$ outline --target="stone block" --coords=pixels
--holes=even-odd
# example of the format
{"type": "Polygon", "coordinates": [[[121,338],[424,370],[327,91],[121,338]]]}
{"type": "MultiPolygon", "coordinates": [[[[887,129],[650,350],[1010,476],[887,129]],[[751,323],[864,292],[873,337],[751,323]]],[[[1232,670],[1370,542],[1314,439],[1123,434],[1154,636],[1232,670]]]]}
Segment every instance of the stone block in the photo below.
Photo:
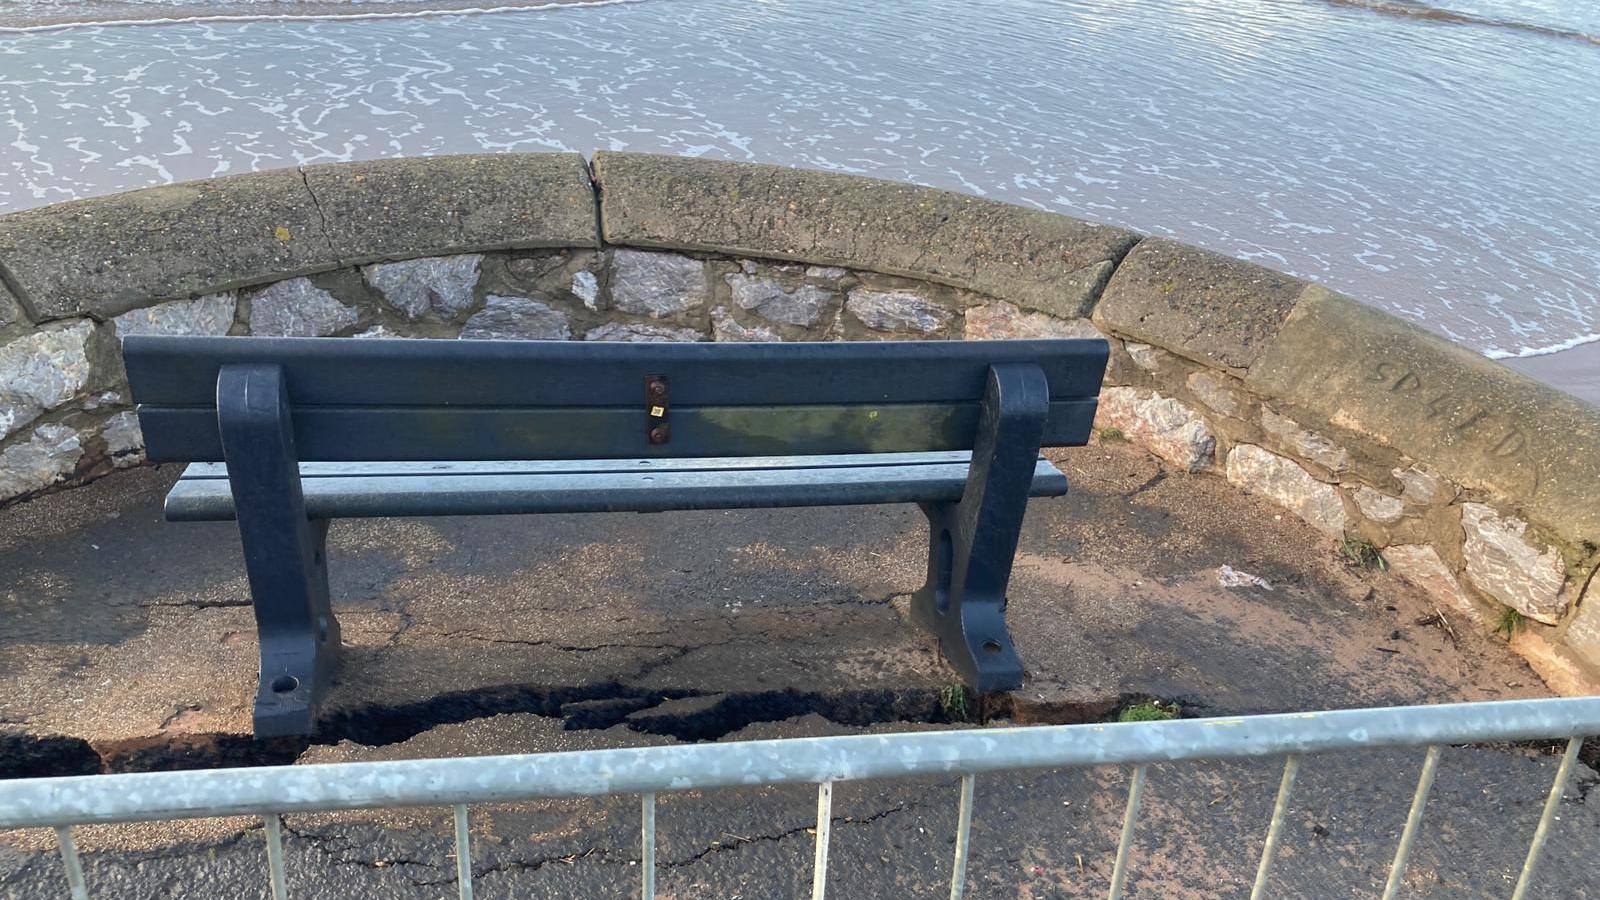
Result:
{"type": "Polygon", "coordinates": [[[1564,635],[1564,641],[1590,665],[1600,667],[1600,576],[1591,579],[1584,595],[1577,605],[1577,611],[1568,626],[1564,635]]]}
{"type": "Polygon", "coordinates": [[[725,307],[717,307],[712,313],[713,336],[716,341],[729,342],[772,342],[781,341],[782,337],[773,328],[766,326],[746,326],[739,323],[725,307]]]}
{"type": "Polygon", "coordinates": [[[612,322],[588,330],[583,339],[593,341],[646,342],[693,342],[705,340],[706,335],[693,329],[630,323],[622,323],[612,322]]]}
{"type": "Polygon", "coordinates": [[[1401,519],[1404,511],[1404,504],[1402,500],[1388,495],[1363,485],[1357,488],[1353,493],[1352,498],[1357,507],[1366,518],[1380,524],[1393,524],[1401,519]]]}
{"type": "Polygon", "coordinates": [[[1497,515],[1493,509],[1482,503],[1462,503],[1462,525],[1465,536],[1463,550],[1468,578],[1477,588],[1528,617],[1549,624],[1556,624],[1566,609],[1568,598],[1564,595],[1565,567],[1559,552],[1553,548],[1535,546],[1527,537],[1527,523],[1513,517],[1497,515]]]}
{"type": "Polygon", "coordinates": [[[1413,466],[1405,469],[1395,468],[1391,473],[1403,484],[1402,500],[1422,506],[1444,504],[1454,500],[1458,493],[1454,485],[1438,475],[1420,467],[1413,466]]]}
{"type": "Polygon", "coordinates": [[[611,301],[614,307],[623,312],[655,318],[664,318],[699,308],[707,302],[709,295],[704,262],[677,254],[617,249],[612,255],[611,301]]]}
{"type": "Polygon", "coordinates": [[[1293,451],[1297,456],[1315,463],[1335,474],[1345,471],[1350,466],[1350,455],[1346,450],[1325,437],[1302,427],[1292,419],[1282,416],[1263,406],[1260,415],[1260,422],[1264,431],[1278,439],[1286,449],[1293,451]]]}
{"type": "Polygon", "coordinates": [[[597,276],[592,272],[586,269],[575,273],[572,278],[570,290],[588,309],[594,310],[598,309],[598,298],[599,286],[597,276]]]}
{"type": "Polygon", "coordinates": [[[144,461],[144,443],[141,429],[136,413],[130,410],[125,410],[115,414],[102,425],[99,432],[105,443],[107,453],[118,468],[136,465],[144,461]]]}
{"type": "Polygon", "coordinates": [[[4,284],[0,282],[0,331],[15,325],[27,324],[29,320],[21,305],[9,289],[4,284]]]}
{"type": "Polygon", "coordinates": [[[1144,371],[1154,373],[1160,368],[1162,362],[1167,356],[1166,352],[1161,349],[1151,345],[1134,341],[1125,341],[1125,348],[1129,356],[1138,367],[1144,371]]]}
{"type": "Polygon", "coordinates": [[[865,326],[876,331],[891,333],[909,333],[919,335],[933,335],[943,330],[955,316],[954,312],[932,300],[910,290],[877,290],[858,288],[849,292],[844,308],[865,326]]]}
{"type": "Polygon", "coordinates": [[[177,300],[127,312],[112,319],[116,335],[119,339],[136,334],[169,335],[202,335],[215,336],[226,335],[234,322],[237,300],[233,291],[201,296],[188,300],[177,300]]]}
{"type": "Polygon", "coordinates": [[[1525,660],[1551,691],[1563,696],[1600,696],[1600,668],[1596,668],[1592,661],[1581,660],[1572,648],[1558,644],[1541,628],[1523,628],[1510,639],[1510,648],[1525,660]]]}
{"type": "Polygon", "coordinates": [[[1225,416],[1238,417],[1244,409],[1246,402],[1238,391],[1234,390],[1232,379],[1209,371],[1199,371],[1190,374],[1186,380],[1187,388],[1206,406],[1225,416]]]}
{"type": "Polygon", "coordinates": [[[62,424],[45,424],[38,427],[26,441],[20,440],[13,442],[0,451],[0,500],[6,500],[41,490],[71,477],[84,452],[77,430],[62,424]]]}
{"type": "Polygon", "coordinates": [[[1424,544],[1391,545],[1382,550],[1382,556],[1393,572],[1406,581],[1423,590],[1435,603],[1460,613],[1474,623],[1483,624],[1484,618],[1478,607],[1462,590],[1454,574],[1443,561],[1433,547],[1424,544]]]}
{"type": "Polygon", "coordinates": [[[1334,486],[1319,481],[1294,461],[1253,445],[1239,444],[1229,453],[1226,465],[1226,479],[1249,493],[1261,495],[1290,510],[1309,524],[1334,537],[1342,537],[1348,518],[1338,491],[1334,486]]]}
{"type": "Polygon", "coordinates": [[[1138,238],[1134,232],[957,193],[899,183],[776,166],[605,151],[594,154],[594,173],[600,185],[604,238],[615,244],[683,249],[790,260],[900,275],[969,289],[1068,319],[1086,316],[1111,270],[1138,238]]]}
{"type": "Polygon", "coordinates": [[[81,321],[66,327],[52,327],[22,336],[0,346],[0,440],[33,422],[41,413],[58,408],[83,394],[90,385],[93,374],[91,342],[94,330],[93,323],[81,321]]]}
{"type": "Polygon", "coordinates": [[[1313,287],[1245,375],[1246,386],[1402,452],[1458,484],[1511,498],[1533,518],[1569,540],[1596,539],[1600,532],[1600,411],[1461,347],[1352,300],[1313,287]]]}
{"type": "Polygon", "coordinates": [[[0,257],[40,316],[49,319],[86,314],[109,318],[155,300],[179,299],[336,267],[314,203],[298,170],[288,169],[171,185],[48,206],[0,216],[0,257]]]}
{"type": "Polygon", "coordinates": [[[374,264],[363,267],[362,274],[367,285],[380,293],[386,302],[410,319],[415,319],[431,311],[442,318],[451,319],[469,310],[474,304],[474,291],[479,281],[481,254],[461,254],[456,256],[423,258],[391,263],[374,264]]]}
{"type": "Polygon", "coordinates": [[[394,159],[262,172],[170,185],[0,215],[0,257],[39,316],[48,319],[87,314],[108,318],[153,301],[180,299],[371,262],[492,249],[597,245],[593,195],[584,161],[579,154],[489,154],[394,159]]]}
{"type": "Polygon", "coordinates": [[[821,286],[811,284],[785,285],[781,279],[772,275],[733,273],[724,277],[731,290],[733,302],[740,308],[754,313],[771,322],[804,327],[813,327],[820,322],[825,311],[832,307],[837,297],[836,292],[821,286]]]}
{"type": "Polygon", "coordinates": [[[567,315],[541,302],[525,298],[492,295],[486,298],[485,307],[467,320],[460,334],[460,339],[551,340],[568,340],[572,335],[567,315]]]}
{"type": "Polygon", "coordinates": [[[414,157],[306,167],[303,177],[326,224],[327,243],[344,265],[502,249],[598,246],[593,191],[584,159],[578,153],[511,153],[414,157]]]}
{"type": "Polygon", "coordinates": [[[1188,472],[1211,467],[1215,462],[1216,440],[1206,421],[1193,410],[1179,401],[1154,392],[1125,387],[1102,388],[1095,422],[1096,428],[1116,428],[1131,440],[1149,449],[1158,456],[1188,472]]]}
{"type": "Polygon", "coordinates": [[[1093,314],[1094,321],[1104,330],[1161,347],[1203,363],[1245,369],[1258,358],[1266,342],[1276,334],[1308,283],[1266,268],[1162,238],[1144,238],[1118,266],[1093,314]]]}
{"type": "Polygon", "coordinates": [[[308,278],[295,278],[273,284],[252,296],[249,322],[251,334],[259,336],[301,337],[326,336],[355,325],[360,317],[354,308],[341,303],[328,292],[316,286],[308,278]]]}
{"type": "Polygon", "coordinates": [[[1043,339],[1060,338],[1104,338],[1103,334],[1086,318],[1064,320],[1042,313],[1025,311],[1007,301],[996,301],[990,304],[968,308],[964,316],[964,338],[968,340],[1043,339]]]}

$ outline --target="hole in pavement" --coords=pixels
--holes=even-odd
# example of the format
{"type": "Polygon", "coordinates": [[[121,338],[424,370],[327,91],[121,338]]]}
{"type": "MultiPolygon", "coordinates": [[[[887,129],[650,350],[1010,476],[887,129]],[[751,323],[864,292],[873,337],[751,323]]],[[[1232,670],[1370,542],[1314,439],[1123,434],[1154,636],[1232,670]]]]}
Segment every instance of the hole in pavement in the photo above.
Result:
{"type": "Polygon", "coordinates": [[[844,725],[862,726],[892,722],[951,723],[936,690],[873,690],[830,692],[784,690],[708,695],[686,690],[644,690],[613,683],[559,687],[507,685],[443,694],[418,702],[332,711],[323,717],[314,736],[265,739],[234,733],[162,734],[140,739],[93,744],[80,738],[11,733],[0,735],[0,778],[178,770],[290,764],[312,744],[331,745],[347,739],[370,747],[399,743],[435,727],[510,713],[525,713],[561,719],[566,730],[599,730],[619,725],[638,731],[689,741],[713,740],[758,722],[774,722],[813,713],[844,725]],[[701,697],[706,701],[650,712],[662,703],[701,697]]]}

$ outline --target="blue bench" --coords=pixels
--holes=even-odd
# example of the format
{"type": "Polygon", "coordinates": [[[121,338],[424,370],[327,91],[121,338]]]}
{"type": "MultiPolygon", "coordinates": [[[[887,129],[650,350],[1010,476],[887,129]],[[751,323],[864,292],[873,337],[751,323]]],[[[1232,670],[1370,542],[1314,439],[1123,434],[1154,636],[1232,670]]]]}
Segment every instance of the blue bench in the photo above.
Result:
{"type": "Polygon", "coordinates": [[[150,460],[192,462],[166,499],[171,521],[237,520],[260,638],[261,663],[253,723],[258,737],[309,733],[340,644],[338,624],[330,608],[325,547],[328,520],[349,517],[561,513],[918,503],[932,526],[927,583],[913,596],[913,617],[936,635],[946,660],[979,693],[1017,687],[1023,671],[1004,622],[1005,592],[1028,497],[1066,494],[1067,479],[1039,454],[1041,446],[1079,446],[1089,439],[1108,350],[1099,340],[752,344],[687,344],[129,336],[122,350],[150,460]]]}

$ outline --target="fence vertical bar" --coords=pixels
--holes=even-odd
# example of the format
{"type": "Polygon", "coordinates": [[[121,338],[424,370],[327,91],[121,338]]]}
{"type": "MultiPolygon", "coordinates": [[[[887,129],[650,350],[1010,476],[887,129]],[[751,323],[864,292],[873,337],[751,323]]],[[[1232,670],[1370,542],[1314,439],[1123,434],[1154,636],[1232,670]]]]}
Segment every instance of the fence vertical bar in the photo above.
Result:
{"type": "Polygon", "coordinates": [[[454,805],[455,835],[459,892],[460,900],[472,900],[473,893],[467,806],[463,804],[454,805]]]}
{"type": "Polygon", "coordinates": [[[1397,894],[1407,866],[1414,841],[1419,830],[1434,778],[1441,749],[1437,744],[1428,747],[1413,800],[1381,900],[1392,900],[1397,894]]]}
{"type": "Polygon", "coordinates": [[[967,863],[970,844],[970,831],[975,789],[975,775],[965,774],[961,779],[957,834],[950,895],[951,900],[963,900],[965,886],[967,863]]]}
{"type": "Polygon", "coordinates": [[[282,820],[278,814],[262,816],[265,829],[270,884],[273,900],[287,900],[287,893],[282,834],[282,820]]]}
{"type": "Polygon", "coordinates": [[[1137,822],[1139,806],[1142,798],[1147,765],[1142,764],[1135,766],[1130,784],[1128,800],[1114,866],[1108,900],[1119,900],[1123,892],[1127,871],[1127,863],[1137,822]]]}
{"type": "Polygon", "coordinates": [[[1524,900],[1531,884],[1538,860],[1548,837],[1548,833],[1583,742],[1581,735],[1570,738],[1532,840],[1526,859],[1513,894],[1513,900],[1524,900]]]}
{"type": "Polygon", "coordinates": [[[815,853],[812,894],[813,900],[825,900],[826,874],[831,826],[831,806],[833,782],[825,781],[818,784],[817,820],[815,842],[815,853]]]}
{"type": "Polygon", "coordinates": [[[1297,777],[1299,758],[1292,754],[1286,757],[1284,767],[1260,861],[1251,894],[1251,900],[1263,900],[1270,872],[1281,837],[1289,800],[1297,777]]]}
{"type": "Polygon", "coordinates": [[[88,894],[79,855],[69,827],[56,827],[55,832],[57,837],[59,850],[65,867],[72,900],[88,900],[88,894]]]}
{"type": "Polygon", "coordinates": [[[642,795],[641,821],[642,827],[641,870],[641,900],[653,900],[655,893],[656,870],[655,861],[656,825],[655,821],[656,805],[656,796],[654,792],[647,792],[642,795]]]}

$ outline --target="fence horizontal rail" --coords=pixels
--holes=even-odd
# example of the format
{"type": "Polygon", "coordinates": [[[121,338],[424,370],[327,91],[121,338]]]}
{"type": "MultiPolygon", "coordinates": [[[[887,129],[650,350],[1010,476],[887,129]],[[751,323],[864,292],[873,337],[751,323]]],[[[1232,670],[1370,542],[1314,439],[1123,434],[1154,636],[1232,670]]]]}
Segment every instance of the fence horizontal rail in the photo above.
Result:
{"type": "Polygon", "coordinates": [[[1600,734],[1600,696],[1382,708],[1118,724],[1071,725],[827,737],[502,756],[46,778],[0,782],[0,828],[10,828],[374,808],[491,803],[541,798],[660,792],[767,784],[831,782],[935,774],[973,774],[1009,770],[1305,754],[1402,746],[1571,737],[1600,734]]]}

